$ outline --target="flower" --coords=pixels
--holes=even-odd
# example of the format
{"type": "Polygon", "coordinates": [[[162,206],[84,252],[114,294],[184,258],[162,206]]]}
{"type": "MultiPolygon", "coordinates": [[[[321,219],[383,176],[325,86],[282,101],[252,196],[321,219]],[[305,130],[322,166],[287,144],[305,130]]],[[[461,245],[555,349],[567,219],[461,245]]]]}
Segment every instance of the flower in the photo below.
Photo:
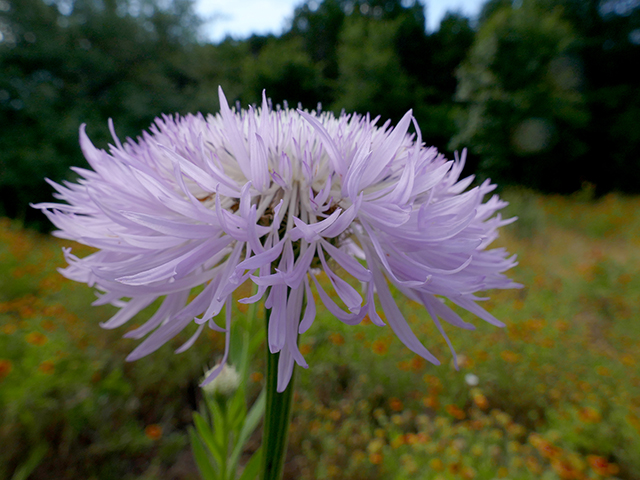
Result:
{"type": "Polygon", "coordinates": [[[0,380],[1,380],[9,375],[13,369],[13,365],[11,361],[7,359],[0,359],[0,380]]]}
{"type": "MultiPolygon", "coordinates": [[[[221,369],[216,377],[206,385],[203,388],[204,392],[209,395],[214,396],[218,395],[222,397],[229,397],[238,389],[241,380],[239,374],[235,368],[228,364],[222,364],[221,369]]],[[[215,367],[205,372],[205,379],[209,377],[213,371],[221,365],[216,365],[215,367]]]]}
{"type": "MultiPolygon", "coordinates": [[[[366,316],[376,325],[385,325],[375,306],[379,304],[391,329],[410,350],[433,363],[440,363],[415,336],[394,300],[387,280],[410,299],[422,303],[450,346],[439,319],[465,329],[474,329],[440,299],[445,298],[497,327],[504,325],[478,305],[477,291],[518,287],[502,273],[517,263],[504,249],[487,249],[500,227],[512,222],[494,214],[507,204],[494,195],[483,203],[484,197],[496,187],[487,181],[467,191],[473,177],[460,180],[466,154],[449,162],[433,147],[426,147],[410,110],[395,127],[366,116],[272,108],[264,93],[261,107],[238,111],[231,110],[220,88],[221,111],[216,115],[162,116],[139,138],[121,143],[109,121],[114,143],[107,151],[96,149],[87,137],[84,124],[80,129],[80,146],[92,170],[76,168],[78,183],[51,183],[65,204],[45,203],[38,205],[58,229],[55,235],[100,249],[83,259],[64,249],[68,267],[61,271],[66,277],[95,287],[100,293],[96,304],[114,304],[121,310],[101,326],[118,328],[156,300],[163,299],[156,312],[145,324],[124,336],[145,339],[127,358],[136,360],[156,350],[194,322],[196,331],[177,353],[190,347],[205,327],[229,333],[231,326],[231,304],[234,291],[248,279],[257,285],[257,294],[238,301],[247,304],[264,298],[270,312],[267,340],[271,353],[279,352],[278,391],[286,389],[295,363],[308,367],[297,346],[297,337],[311,326],[316,316],[315,291],[328,311],[345,324],[356,325],[366,316]],[[322,270],[339,302],[317,280],[322,270]],[[214,320],[224,308],[226,312],[223,327],[214,320]],[[336,266],[354,280],[350,283],[338,274],[336,266]],[[413,122],[417,134],[407,133],[413,122]],[[352,283],[361,282],[362,294],[352,283]]],[[[230,346],[228,333],[223,360],[204,382],[212,381],[226,362],[230,346]]]]}
{"type": "Polygon", "coordinates": [[[465,375],[465,382],[470,386],[477,386],[479,383],[479,378],[477,375],[469,373],[465,375]]]}
{"type": "Polygon", "coordinates": [[[152,425],[148,425],[145,429],[145,434],[149,439],[153,440],[157,440],[161,438],[162,436],[162,428],[160,425],[156,424],[150,424],[152,425]]]}

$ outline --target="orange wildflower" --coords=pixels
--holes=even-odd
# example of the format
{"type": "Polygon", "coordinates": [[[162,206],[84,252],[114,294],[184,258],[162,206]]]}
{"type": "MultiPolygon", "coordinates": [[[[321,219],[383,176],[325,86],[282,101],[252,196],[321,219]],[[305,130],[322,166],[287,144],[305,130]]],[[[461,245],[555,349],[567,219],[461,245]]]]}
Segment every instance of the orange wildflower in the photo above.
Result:
{"type": "Polygon", "coordinates": [[[484,424],[482,421],[482,420],[475,419],[470,422],[469,425],[472,430],[480,431],[481,430],[484,428],[484,424]]]}
{"type": "Polygon", "coordinates": [[[581,478],[581,472],[573,467],[571,464],[566,461],[558,459],[554,459],[552,462],[552,467],[557,474],[564,480],[570,480],[577,479],[581,478]]]}
{"type": "Polygon", "coordinates": [[[618,277],[617,281],[623,285],[630,283],[633,277],[628,273],[623,273],[618,277]]]}
{"type": "Polygon", "coordinates": [[[461,475],[463,479],[468,480],[472,480],[476,475],[476,470],[469,466],[465,466],[462,470],[461,475]]]}
{"type": "Polygon", "coordinates": [[[450,415],[459,420],[461,420],[465,418],[466,417],[466,413],[461,409],[455,405],[451,404],[445,407],[445,409],[450,415]]]}
{"type": "Polygon", "coordinates": [[[255,372],[251,373],[250,377],[253,382],[260,382],[263,378],[263,374],[260,372],[255,372]]]}
{"type": "Polygon", "coordinates": [[[529,456],[525,459],[525,463],[527,468],[531,473],[538,474],[542,473],[542,468],[537,459],[533,456],[529,456]]]}
{"type": "Polygon", "coordinates": [[[379,340],[375,340],[377,341],[374,341],[371,347],[374,353],[375,353],[379,355],[384,355],[388,352],[388,348],[387,344],[383,341],[379,340]]]}
{"type": "Polygon", "coordinates": [[[411,367],[414,371],[418,371],[424,368],[426,364],[426,361],[421,357],[417,355],[416,354],[410,362],[411,366],[411,367]]]}
{"type": "Polygon", "coordinates": [[[160,425],[156,424],[150,424],[152,425],[148,425],[145,429],[145,434],[149,439],[153,440],[157,440],[161,438],[162,434],[162,428],[160,425]]]}
{"type": "Polygon", "coordinates": [[[591,407],[585,407],[580,410],[578,414],[580,420],[586,423],[597,423],[601,421],[602,417],[600,413],[595,409],[591,407]]]}
{"type": "Polygon", "coordinates": [[[369,457],[370,462],[375,465],[377,465],[382,463],[383,458],[382,454],[378,453],[371,453],[369,457]]]}
{"type": "Polygon", "coordinates": [[[519,361],[520,357],[520,355],[514,352],[506,350],[503,350],[500,355],[505,362],[512,363],[519,361]]]}
{"type": "Polygon", "coordinates": [[[341,334],[337,333],[333,333],[329,336],[329,340],[335,345],[339,346],[344,344],[345,342],[344,338],[341,334]]]}
{"type": "Polygon", "coordinates": [[[430,395],[431,396],[424,397],[423,400],[423,404],[427,407],[435,410],[439,408],[439,401],[436,396],[430,395]]]}
{"type": "Polygon", "coordinates": [[[607,459],[601,456],[594,455],[590,455],[586,458],[590,466],[598,475],[605,476],[614,475],[619,472],[619,467],[613,463],[609,463],[607,459]]]}
{"type": "Polygon", "coordinates": [[[56,325],[53,321],[46,319],[41,322],[40,325],[43,329],[49,332],[51,332],[56,329],[56,325]]]}
{"type": "Polygon", "coordinates": [[[560,450],[552,444],[542,439],[536,447],[542,456],[551,459],[556,457],[560,454],[560,450]]]}
{"type": "Polygon", "coordinates": [[[473,397],[474,402],[479,408],[483,410],[487,410],[489,407],[489,403],[486,397],[481,393],[476,393],[473,397]]]}
{"type": "Polygon", "coordinates": [[[7,359],[0,359],[0,380],[8,376],[11,372],[13,368],[13,365],[11,361],[7,359]]]}
{"type": "Polygon", "coordinates": [[[14,334],[18,327],[14,324],[11,323],[3,326],[3,333],[9,335],[14,334]]]}
{"type": "Polygon", "coordinates": [[[633,356],[628,354],[624,354],[621,358],[621,362],[626,366],[631,366],[636,364],[635,360],[633,356]]]}
{"type": "Polygon", "coordinates": [[[21,318],[26,319],[32,318],[35,315],[36,311],[31,305],[24,305],[19,308],[18,312],[21,318]]]}
{"type": "Polygon", "coordinates": [[[60,304],[57,304],[53,305],[47,306],[43,308],[43,313],[44,315],[57,317],[62,315],[65,311],[64,306],[60,304]]]}
{"type": "Polygon", "coordinates": [[[45,335],[39,332],[32,332],[25,336],[26,341],[32,345],[41,346],[47,343],[48,339],[45,335]]]}
{"type": "Polygon", "coordinates": [[[541,346],[545,348],[552,348],[554,347],[556,342],[552,339],[548,338],[544,338],[540,343],[541,346]]]}
{"type": "Polygon", "coordinates": [[[397,368],[403,371],[408,371],[411,369],[411,365],[410,362],[406,361],[401,361],[397,363],[397,368]]]}
{"type": "Polygon", "coordinates": [[[431,393],[436,394],[442,392],[443,388],[441,380],[439,378],[432,375],[424,375],[423,380],[429,385],[429,389],[431,393]]]}
{"type": "Polygon", "coordinates": [[[393,411],[399,412],[403,410],[403,402],[399,399],[394,397],[390,399],[389,403],[390,407],[393,411]]]}
{"type": "Polygon", "coordinates": [[[45,374],[53,374],[55,369],[55,365],[53,361],[49,360],[47,360],[42,362],[38,368],[39,371],[45,374]]]}

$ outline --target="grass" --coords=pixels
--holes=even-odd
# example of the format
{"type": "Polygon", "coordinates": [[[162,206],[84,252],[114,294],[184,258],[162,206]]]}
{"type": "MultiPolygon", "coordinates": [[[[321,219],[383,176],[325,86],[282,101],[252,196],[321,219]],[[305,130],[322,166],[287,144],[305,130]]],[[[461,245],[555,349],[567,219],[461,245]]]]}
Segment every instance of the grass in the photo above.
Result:
{"type": "MultiPolygon", "coordinates": [[[[347,328],[322,310],[312,328],[299,339],[310,369],[298,371],[286,478],[402,480],[453,479],[640,479],[640,352],[638,348],[640,303],[640,198],[612,195],[601,198],[544,196],[525,191],[511,191],[504,194],[511,203],[507,213],[521,217],[496,242],[519,255],[520,263],[510,275],[526,287],[521,290],[494,292],[484,306],[508,325],[501,330],[461,313],[479,328],[471,332],[446,328],[460,359],[460,371],[454,370],[448,347],[419,305],[404,301],[400,305],[421,340],[443,363],[437,368],[412,355],[389,330],[367,323],[347,328]]],[[[214,333],[184,354],[174,355],[169,347],[130,365],[122,361],[136,341],[119,339],[124,330],[108,333],[97,326],[113,313],[109,308],[89,307],[93,295],[87,287],[66,281],[54,270],[63,264],[60,249],[64,242],[25,231],[5,220],[0,225],[0,444],[10,446],[0,450],[0,478],[7,478],[35,452],[44,452],[31,478],[197,478],[188,449],[185,430],[198,400],[197,380],[221,351],[223,338],[214,333]]],[[[257,392],[262,382],[263,358],[255,360],[251,388],[257,392]]]]}

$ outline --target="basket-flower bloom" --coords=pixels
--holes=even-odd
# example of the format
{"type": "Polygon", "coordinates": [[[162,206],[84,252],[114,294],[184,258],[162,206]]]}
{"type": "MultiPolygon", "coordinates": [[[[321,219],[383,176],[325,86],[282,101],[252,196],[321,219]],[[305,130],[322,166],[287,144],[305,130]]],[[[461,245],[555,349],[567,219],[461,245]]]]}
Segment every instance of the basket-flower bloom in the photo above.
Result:
{"type": "MultiPolygon", "coordinates": [[[[438,360],[424,347],[411,330],[390,292],[387,280],[409,298],[423,304],[443,336],[440,319],[464,329],[474,329],[442,301],[443,297],[495,325],[503,325],[477,304],[476,291],[517,286],[502,273],[516,264],[504,249],[487,249],[501,226],[510,223],[494,213],[506,204],[494,195],[483,204],[483,197],[495,188],[489,181],[465,192],[473,179],[458,180],[465,160],[448,161],[433,148],[424,147],[418,126],[409,111],[394,128],[365,116],[273,109],[263,95],[262,107],[231,111],[221,89],[219,115],[162,116],[141,138],[120,143],[110,122],[114,143],[107,152],[94,147],[81,127],[81,149],[93,170],[77,169],[78,183],[52,184],[65,204],[48,203],[35,206],[43,210],[59,230],[56,235],[100,249],[83,259],[64,249],[69,266],[62,271],[66,277],[96,287],[100,293],[96,304],[112,304],[121,308],[103,327],[118,328],[159,298],[163,301],[147,323],[125,335],[136,339],[149,335],[127,358],[133,361],[154,351],[194,322],[195,333],[177,352],[190,348],[205,327],[228,333],[231,327],[231,304],[234,291],[248,279],[257,284],[257,294],[238,301],[248,303],[263,299],[270,312],[267,339],[271,353],[279,352],[278,391],[286,389],[295,363],[308,366],[297,347],[297,336],[309,328],[317,315],[314,291],[331,314],[346,324],[357,324],[367,315],[376,325],[385,325],[375,308],[379,306],[392,330],[409,349],[437,365],[438,360]],[[323,271],[335,294],[325,290],[317,278],[323,271]],[[227,305],[223,326],[214,320],[227,305]],[[413,121],[417,134],[407,134],[413,121]]],[[[225,363],[229,348],[228,334],[223,360],[207,379],[212,380],[225,363]]]]}

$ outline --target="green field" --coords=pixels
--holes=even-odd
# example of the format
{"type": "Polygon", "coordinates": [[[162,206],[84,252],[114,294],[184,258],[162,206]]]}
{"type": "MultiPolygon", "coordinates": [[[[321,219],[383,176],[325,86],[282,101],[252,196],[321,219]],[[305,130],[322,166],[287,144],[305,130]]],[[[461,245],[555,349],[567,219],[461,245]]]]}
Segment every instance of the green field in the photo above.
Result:
{"type": "MultiPolygon", "coordinates": [[[[285,479],[425,480],[430,479],[640,479],[640,324],[640,206],[640,198],[611,195],[593,200],[586,191],[572,197],[542,196],[525,191],[509,191],[504,195],[511,203],[507,213],[521,217],[497,241],[519,256],[520,264],[509,274],[526,288],[493,293],[484,306],[508,325],[501,330],[463,314],[479,328],[472,332],[447,329],[460,359],[460,371],[454,370],[449,349],[419,304],[398,301],[420,339],[443,363],[437,368],[414,356],[389,330],[366,322],[349,328],[323,312],[299,342],[311,368],[297,371],[293,418],[285,479]]],[[[64,280],[55,269],[65,265],[60,248],[69,243],[27,231],[5,219],[0,226],[0,479],[13,479],[35,466],[30,479],[198,479],[185,432],[201,397],[197,384],[205,367],[212,365],[221,353],[225,338],[213,332],[184,354],[174,355],[169,345],[134,364],[123,360],[138,342],[119,338],[127,330],[103,331],[98,325],[115,312],[112,307],[89,307],[95,297],[90,288],[64,280]]],[[[250,394],[256,396],[262,383],[263,358],[255,359],[250,394]]],[[[250,451],[259,445],[258,435],[247,444],[250,451]]],[[[78,255],[90,253],[85,247],[73,247],[78,255]]]]}

